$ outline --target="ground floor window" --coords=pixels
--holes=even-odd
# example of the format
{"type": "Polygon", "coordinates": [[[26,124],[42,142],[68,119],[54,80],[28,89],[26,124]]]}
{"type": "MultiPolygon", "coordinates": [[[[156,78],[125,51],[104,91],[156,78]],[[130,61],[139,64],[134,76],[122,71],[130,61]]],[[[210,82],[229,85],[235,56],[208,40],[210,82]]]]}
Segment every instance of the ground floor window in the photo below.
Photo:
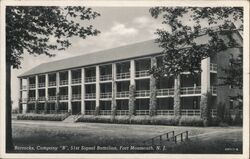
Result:
{"type": "Polygon", "coordinates": [[[96,104],[96,102],[94,101],[85,101],[85,109],[88,110],[95,110],[96,104]]]}
{"type": "Polygon", "coordinates": [[[117,110],[128,110],[128,105],[129,101],[127,100],[118,100],[116,101],[117,103],[117,110]]]}
{"type": "Polygon", "coordinates": [[[161,98],[157,99],[157,110],[172,110],[173,108],[174,103],[174,99],[172,98],[161,98]]]}
{"type": "Polygon", "coordinates": [[[29,103],[31,104],[27,104],[27,112],[29,113],[30,112],[34,112],[35,110],[35,103],[29,103]]]}
{"type": "Polygon", "coordinates": [[[149,110],[149,99],[136,99],[135,105],[135,109],[138,110],[149,110]]]}
{"type": "Polygon", "coordinates": [[[72,114],[77,114],[81,112],[81,102],[72,102],[72,114]]]}
{"type": "Polygon", "coordinates": [[[100,104],[100,110],[111,110],[111,101],[101,101],[100,104]]]}
{"type": "Polygon", "coordinates": [[[181,100],[181,108],[184,109],[200,109],[200,97],[182,97],[181,100]]]}
{"type": "Polygon", "coordinates": [[[61,102],[59,105],[59,111],[63,112],[67,112],[68,110],[68,103],[66,102],[61,102]]]}
{"type": "Polygon", "coordinates": [[[47,108],[49,113],[54,113],[55,111],[55,103],[47,103],[47,108]]]}

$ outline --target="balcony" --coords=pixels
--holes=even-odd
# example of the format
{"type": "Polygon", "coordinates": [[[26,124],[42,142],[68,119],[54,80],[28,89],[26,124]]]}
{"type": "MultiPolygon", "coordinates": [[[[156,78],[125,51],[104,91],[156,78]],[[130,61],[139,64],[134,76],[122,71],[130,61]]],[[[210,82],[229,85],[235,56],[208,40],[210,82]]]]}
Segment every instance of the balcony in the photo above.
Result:
{"type": "Polygon", "coordinates": [[[81,78],[76,78],[78,79],[72,79],[72,84],[81,84],[81,78]]]}
{"type": "Polygon", "coordinates": [[[85,110],[85,115],[95,115],[95,112],[97,111],[93,110],[85,110]]]}
{"type": "Polygon", "coordinates": [[[87,83],[96,82],[96,77],[94,76],[90,77],[85,77],[85,82],[87,83]]]}
{"type": "Polygon", "coordinates": [[[100,81],[108,81],[112,80],[112,74],[108,74],[110,75],[101,75],[100,77],[100,81]]]}
{"type": "Polygon", "coordinates": [[[56,96],[49,96],[48,99],[50,101],[55,101],[56,100],[56,96]]]}
{"type": "Polygon", "coordinates": [[[130,72],[126,72],[124,73],[118,73],[116,76],[117,81],[118,80],[123,79],[129,79],[130,77],[130,72]]]}
{"type": "Polygon", "coordinates": [[[149,110],[136,110],[136,115],[140,115],[138,116],[143,115],[149,115],[149,110]]]}
{"type": "Polygon", "coordinates": [[[201,114],[200,109],[182,109],[181,111],[181,115],[184,116],[200,116],[201,114]]]}
{"type": "Polygon", "coordinates": [[[108,98],[112,98],[112,92],[106,92],[104,93],[100,93],[100,98],[104,99],[108,98]]]}
{"type": "Polygon", "coordinates": [[[56,81],[52,81],[48,83],[48,85],[49,87],[54,86],[56,86],[56,81]]]}
{"type": "Polygon", "coordinates": [[[43,97],[38,97],[38,101],[46,101],[46,99],[43,95],[43,97]]]}
{"type": "Polygon", "coordinates": [[[68,95],[61,95],[60,98],[62,100],[68,100],[68,95]]]}
{"type": "Polygon", "coordinates": [[[211,63],[210,64],[210,71],[214,73],[217,73],[218,68],[217,64],[211,63]]]}
{"type": "Polygon", "coordinates": [[[116,113],[117,116],[129,115],[129,111],[127,110],[117,110],[116,113]]]}
{"type": "Polygon", "coordinates": [[[199,86],[195,87],[182,87],[181,90],[181,95],[192,95],[196,94],[200,95],[201,93],[201,87],[199,86]]]}
{"type": "Polygon", "coordinates": [[[38,88],[40,88],[45,87],[45,83],[38,83],[38,88]]]}
{"type": "Polygon", "coordinates": [[[36,101],[36,97],[29,97],[29,101],[36,101]]]}
{"type": "Polygon", "coordinates": [[[137,98],[138,97],[149,97],[150,95],[150,90],[137,90],[135,94],[137,98]]]}
{"type": "Polygon", "coordinates": [[[121,92],[117,92],[116,95],[117,98],[128,98],[129,96],[129,91],[123,91],[121,92]]]}
{"type": "Polygon", "coordinates": [[[68,85],[68,80],[61,80],[60,83],[60,85],[68,85]]]}
{"type": "Polygon", "coordinates": [[[157,96],[173,96],[174,94],[174,88],[168,88],[164,89],[157,89],[157,96]]]}
{"type": "Polygon", "coordinates": [[[149,70],[142,70],[140,71],[136,71],[136,75],[135,73],[136,77],[140,78],[138,77],[146,77],[150,76],[149,70]]]}
{"type": "Polygon", "coordinates": [[[216,96],[217,94],[217,88],[213,86],[210,87],[212,88],[210,88],[212,96],[216,96]]]}
{"type": "Polygon", "coordinates": [[[174,110],[157,110],[157,115],[161,115],[172,116],[174,115],[174,110]]]}
{"type": "Polygon", "coordinates": [[[107,115],[111,115],[111,110],[100,110],[99,115],[104,115],[102,116],[107,115]]]}
{"type": "Polygon", "coordinates": [[[29,84],[29,88],[35,88],[36,87],[35,84],[29,84]]]}
{"type": "Polygon", "coordinates": [[[81,94],[72,94],[72,100],[81,100],[81,94]]]}
{"type": "Polygon", "coordinates": [[[85,94],[85,99],[95,99],[96,97],[96,93],[89,93],[85,94]]]}

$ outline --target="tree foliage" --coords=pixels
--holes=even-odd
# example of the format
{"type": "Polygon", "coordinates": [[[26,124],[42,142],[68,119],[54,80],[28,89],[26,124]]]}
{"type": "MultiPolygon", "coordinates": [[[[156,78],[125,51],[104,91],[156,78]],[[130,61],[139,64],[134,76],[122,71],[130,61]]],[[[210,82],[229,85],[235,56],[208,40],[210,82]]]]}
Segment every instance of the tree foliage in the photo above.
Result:
{"type": "Polygon", "coordinates": [[[201,60],[205,59],[205,58],[214,56],[215,54],[228,48],[238,46],[238,44],[232,37],[232,31],[238,30],[242,30],[243,16],[243,8],[239,7],[213,7],[215,8],[207,7],[154,7],[149,10],[153,18],[162,18],[162,23],[168,26],[164,29],[157,29],[156,33],[158,37],[156,41],[163,50],[163,65],[159,67],[155,67],[150,71],[156,76],[154,77],[159,77],[164,75],[177,77],[182,72],[189,71],[193,75],[201,71],[201,60]],[[198,37],[205,34],[209,36],[207,43],[200,43],[196,41],[198,37]],[[229,41],[225,42],[220,35],[228,36],[229,41]],[[205,22],[207,26],[220,25],[217,27],[203,28],[205,22]],[[232,22],[242,23],[237,29],[232,22]],[[170,30],[166,30],[167,27],[170,30]]]}
{"type": "Polygon", "coordinates": [[[98,30],[94,29],[92,25],[83,26],[81,23],[86,22],[101,15],[90,8],[82,7],[57,7],[53,6],[49,7],[37,6],[7,6],[6,9],[6,60],[11,63],[14,68],[18,68],[20,66],[23,53],[26,51],[30,54],[37,55],[45,54],[51,57],[55,55],[50,53],[51,50],[62,50],[67,48],[71,45],[70,38],[73,37],[79,37],[84,39],[88,36],[93,36],[98,34],[100,32],[98,30]]]}

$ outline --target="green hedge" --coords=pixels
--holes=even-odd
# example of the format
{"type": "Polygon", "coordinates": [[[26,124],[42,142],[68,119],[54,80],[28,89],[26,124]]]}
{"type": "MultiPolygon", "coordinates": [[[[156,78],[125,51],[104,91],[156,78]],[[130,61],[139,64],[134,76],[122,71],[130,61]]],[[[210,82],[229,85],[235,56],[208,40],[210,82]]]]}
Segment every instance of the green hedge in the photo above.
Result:
{"type": "Polygon", "coordinates": [[[17,116],[17,120],[39,120],[54,121],[61,121],[68,117],[70,115],[68,114],[35,114],[31,113],[33,114],[22,114],[17,116]]]}
{"type": "Polygon", "coordinates": [[[109,116],[97,116],[89,115],[85,115],[80,117],[75,121],[78,122],[93,122],[106,123],[110,123],[111,121],[111,117],[109,116]]]}
{"type": "Polygon", "coordinates": [[[180,120],[179,121],[179,125],[182,126],[203,126],[203,121],[201,117],[197,116],[181,116],[180,120]]]}

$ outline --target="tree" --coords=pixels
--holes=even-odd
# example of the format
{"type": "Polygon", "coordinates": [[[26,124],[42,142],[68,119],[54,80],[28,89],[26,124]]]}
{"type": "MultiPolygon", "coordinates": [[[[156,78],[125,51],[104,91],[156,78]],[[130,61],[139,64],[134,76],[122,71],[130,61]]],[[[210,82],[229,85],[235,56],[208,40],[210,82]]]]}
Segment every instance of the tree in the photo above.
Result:
{"type": "Polygon", "coordinates": [[[44,54],[50,57],[56,56],[49,51],[54,50],[63,50],[69,47],[71,44],[70,37],[79,37],[84,39],[88,36],[96,36],[99,32],[98,30],[94,29],[92,25],[87,25],[85,26],[81,23],[87,21],[94,19],[101,15],[90,8],[84,7],[74,7],[70,6],[64,7],[47,7],[29,6],[31,7],[23,6],[7,6],[6,9],[6,150],[8,151],[13,149],[12,137],[11,120],[11,87],[10,83],[11,75],[11,68],[20,68],[22,56],[26,52],[32,55],[39,55],[44,54]]]}
{"type": "MultiPolygon", "coordinates": [[[[166,25],[169,30],[163,29],[157,29],[156,33],[158,37],[156,41],[163,50],[163,65],[159,67],[153,67],[151,71],[157,79],[162,76],[173,76],[175,79],[175,86],[174,105],[175,115],[180,115],[179,108],[180,110],[180,91],[179,80],[181,72],[189,71],[191,76],[195,76],[201,72],[201,60],[214,56],[217,52],[223,51],[231,47],[237,46],[237,42],[232,37],[232,32],[236,30],[242,30],[243,26],[243,8],[239,7],[164,7],[154,7],[149,10],[152,17],[157,18],[162,17],[162,23],[166,25]],[[209,37],[206,43],[200,43],[195,40],[202,34],[206,34],[209,37]],[[204,29],[202,26],[209,26],[216,24],[220,24],[216,29],[212,27],[204,29]],[[229,40],[227,43],[222,39],[220,35],[226,35],[229,40]],[[241,24],[237,29],[232,22],[236,22],[241,24]]],[[[207,94],[201,101],[201,103],[208,103],[203,101],[202,100],[208,100],[207,94]]],[[[207,111],[205,109],[204,120],[207,120],[207,111]]]]}

